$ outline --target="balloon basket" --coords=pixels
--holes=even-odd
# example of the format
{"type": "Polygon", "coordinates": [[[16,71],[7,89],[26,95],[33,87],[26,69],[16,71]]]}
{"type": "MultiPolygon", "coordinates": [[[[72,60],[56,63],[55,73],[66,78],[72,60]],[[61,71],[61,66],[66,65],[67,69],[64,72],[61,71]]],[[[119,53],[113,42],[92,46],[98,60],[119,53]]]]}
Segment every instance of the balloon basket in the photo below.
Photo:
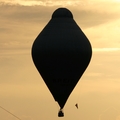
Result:
{"type": "Polygon", "coordinates": [[[58,117],[64,117],[64,114],[61,108],[58,113],[58,117]]]}

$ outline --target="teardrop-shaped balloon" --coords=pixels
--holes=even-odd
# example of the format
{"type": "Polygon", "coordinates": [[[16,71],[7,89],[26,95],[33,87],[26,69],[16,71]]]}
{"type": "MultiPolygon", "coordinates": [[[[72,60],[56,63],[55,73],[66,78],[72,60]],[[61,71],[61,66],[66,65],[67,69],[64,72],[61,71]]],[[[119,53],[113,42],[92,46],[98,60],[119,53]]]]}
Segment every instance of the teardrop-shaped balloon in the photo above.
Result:
{"type": "Polygon", "coordinates": [[[76,23],[73,18],[72,14],[68,9],[64,8],[60,8],[55,11],[54,12],[51,19],[48,23],[35,40],[32,47],[32,56],[34,63],[36,67],[46,84],[52,94],[54,98],[58,103],[62,110],[68,98],[72,91],[84,72],[88,65],[90,61],[92,54],[92,49],[89,41],[78,25],[76,23]]]}

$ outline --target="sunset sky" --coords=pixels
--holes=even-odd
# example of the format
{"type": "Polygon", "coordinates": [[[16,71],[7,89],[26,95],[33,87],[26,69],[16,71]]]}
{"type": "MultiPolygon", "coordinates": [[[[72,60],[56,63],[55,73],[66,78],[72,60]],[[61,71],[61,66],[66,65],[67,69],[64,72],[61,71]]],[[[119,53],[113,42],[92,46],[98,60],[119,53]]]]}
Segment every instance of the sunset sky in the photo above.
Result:
{"type": "MultiPolygon", "coordinates": [[[[120,0],[0,0],[0,106],[1,106],[17,116],[22,120],[60,120],[58,119],[67,120],[120,120],[120,0]],[[72,13],[76,22],[89,39],[92,45],[93,53],[91,61],[87,69],[80,80],[76,87],[70,96],[65,106],[64,111],[65,115],[64,118],[58,118],[57,116],[59,108],[58,104],[54,100],[51,94],[40,76],[33,63],[31,56],[31,49],[33,42],[37,36],[51,18],[52,13],[59,7],[65,7],[69,9],[72,13]],[[79,106],[79,109],[76,109],[75,105],[77,102],[79,106]]],[[[17,120],[17,119],[0,108],[0,120],[17,120]]]]}

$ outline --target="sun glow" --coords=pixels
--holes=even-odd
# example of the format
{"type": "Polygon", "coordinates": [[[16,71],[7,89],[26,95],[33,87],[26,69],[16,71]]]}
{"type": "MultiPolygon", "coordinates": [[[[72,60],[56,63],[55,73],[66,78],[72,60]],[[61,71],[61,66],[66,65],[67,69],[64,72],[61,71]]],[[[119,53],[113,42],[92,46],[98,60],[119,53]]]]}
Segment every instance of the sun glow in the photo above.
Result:
{"type": "Polygon", "coordinates": [[[114,0],[112,1],[119,2],[120,2],[120,0],[114,0]]]}

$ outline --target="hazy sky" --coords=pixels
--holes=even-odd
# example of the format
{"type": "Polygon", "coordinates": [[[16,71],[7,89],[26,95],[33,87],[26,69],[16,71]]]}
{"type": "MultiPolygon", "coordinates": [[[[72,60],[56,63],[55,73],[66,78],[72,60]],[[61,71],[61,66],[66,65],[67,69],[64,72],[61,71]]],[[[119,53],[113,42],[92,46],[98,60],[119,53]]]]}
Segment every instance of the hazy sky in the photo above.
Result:
{"type": "MultiPolygon", "coordinates": [[[[120,54],[120,0],[56,0],[4,0],[0,0],[0,105],[8,110],[17,116],[22,120],[56,120],[60,119],[67,120],[120,120],[120,54]],[[57,115],[59,108],[57,104],[54,100],[35,67],[32,61],[31,54],[31,47],[33,42],[37,36],[51,18],[52,13],[59,7],[67,7],[73,14],[75,20],[91,42],[93,49],[93,55],[89,66],[82,77],[80,81],[72,93],[64,108],[65,118],[58,118],[57,115]],[[79,105],[78,111],[75,107],[76,101],[79,105]]],[[[0,108],[0,120],[17,120],[15,118],[0,108]]]]}

